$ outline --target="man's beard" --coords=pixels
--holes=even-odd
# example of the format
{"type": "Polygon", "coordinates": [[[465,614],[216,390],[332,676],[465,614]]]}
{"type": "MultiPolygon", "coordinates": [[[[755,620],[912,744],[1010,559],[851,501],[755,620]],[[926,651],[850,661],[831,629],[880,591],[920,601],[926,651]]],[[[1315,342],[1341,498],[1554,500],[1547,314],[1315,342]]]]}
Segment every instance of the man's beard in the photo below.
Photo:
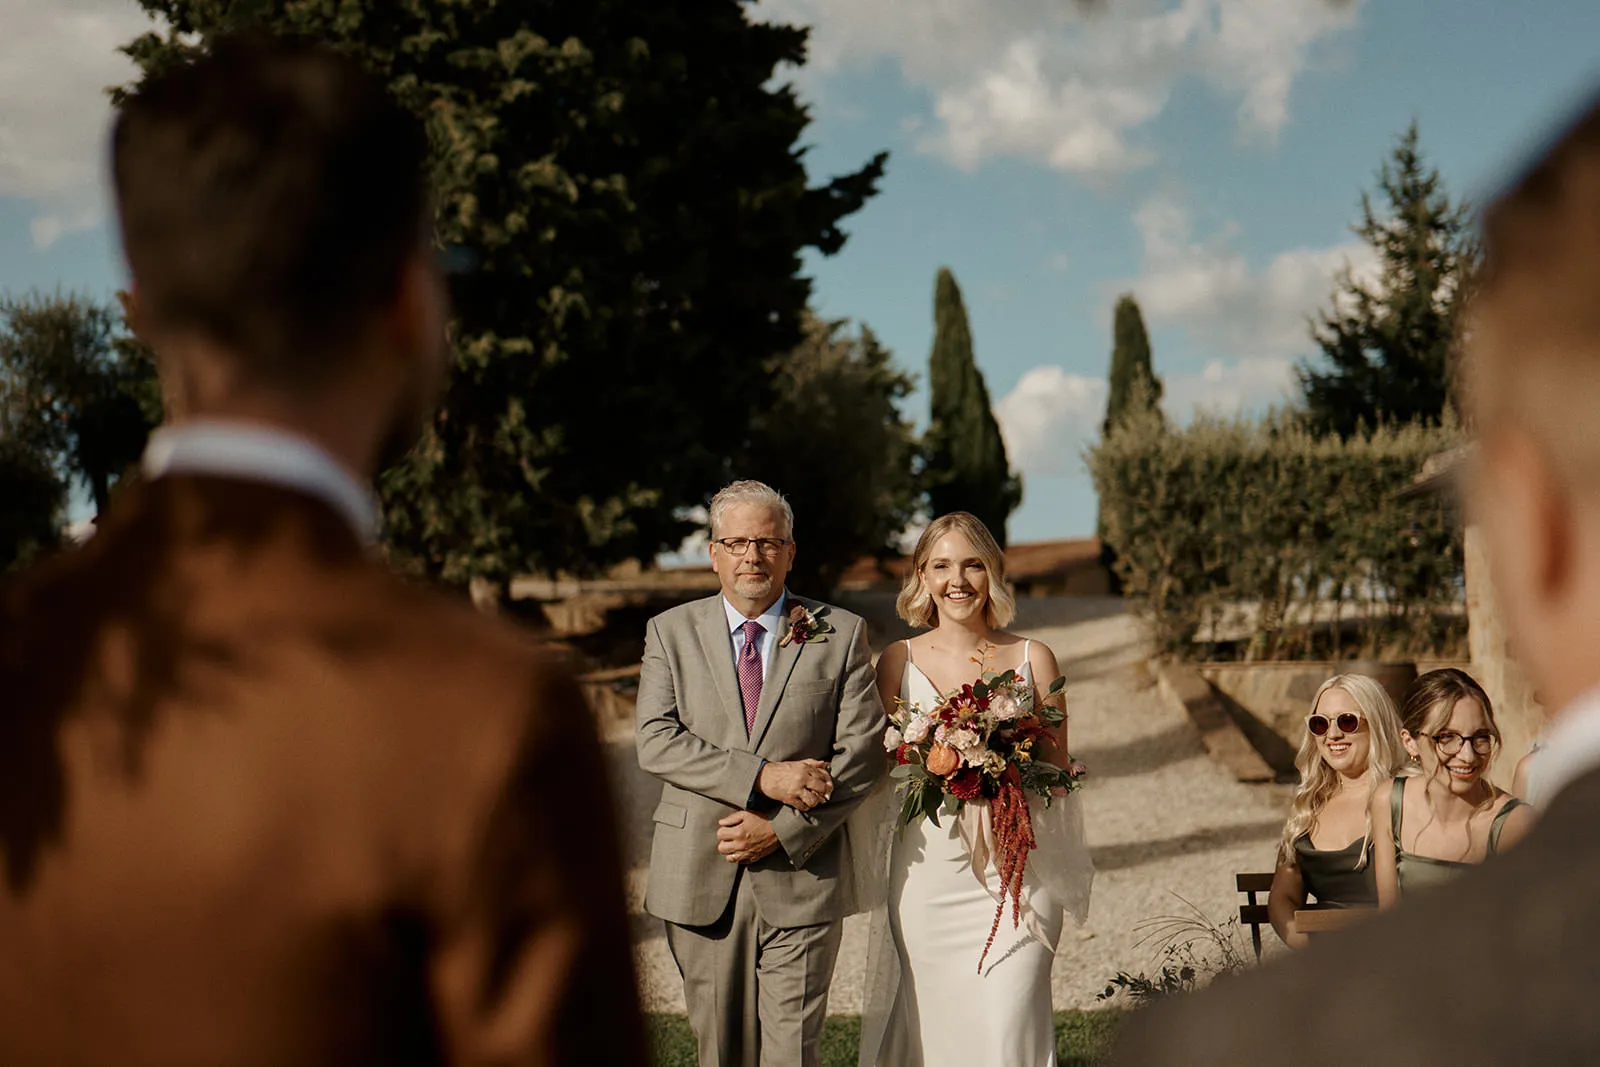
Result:
{"type": "Polygon", "coordinates": [[[773,581],[772,574],[741,574],[736,576],[735,581],[736,587],[742,585],[752,588],[762,590],[769,589],[773,581]]]}

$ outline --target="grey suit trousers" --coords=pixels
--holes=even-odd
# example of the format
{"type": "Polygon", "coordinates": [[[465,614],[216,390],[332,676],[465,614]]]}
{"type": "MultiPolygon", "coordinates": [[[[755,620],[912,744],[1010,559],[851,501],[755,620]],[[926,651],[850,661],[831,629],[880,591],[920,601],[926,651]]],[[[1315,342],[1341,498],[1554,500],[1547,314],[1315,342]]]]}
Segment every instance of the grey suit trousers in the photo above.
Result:
{"type": "Polygon", "coordinates": [[[774,927],[761,918],[750,880],[742,872],[725,915],[711,925],[694,927],[665,923],[667,942],[683,978],[689,1019],[698,1039],[700,1067],[820,1067],[819,1044],[827,1012],[828,991],[841,940],[842,923],[836,921],[790,928],[774,927]]]}

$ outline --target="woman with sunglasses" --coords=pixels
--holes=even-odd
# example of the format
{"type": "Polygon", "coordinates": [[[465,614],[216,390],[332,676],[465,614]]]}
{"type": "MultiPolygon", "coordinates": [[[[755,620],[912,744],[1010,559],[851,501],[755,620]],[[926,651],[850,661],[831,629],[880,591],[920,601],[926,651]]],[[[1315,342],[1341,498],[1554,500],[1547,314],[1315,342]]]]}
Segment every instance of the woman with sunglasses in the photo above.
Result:
{"type": "Polygon", "coordinates": [[[1384,826],[1376,841],[1375,860],[1380,907],[1392,907],[1406,894],[1451,880],[1462,870],[1483,861],[1520,840],[1535,822],[1532,808],[1487,780],[1500,740],[1490,700],[1479,684],[1463,671],[1451,668],[1424,673],[1409,688],[1402,709],[1402,741],[1409,755],[1409,767],[1371,804],[1374,824],[1384,826]]]}
{"type": "Polygon", "coordinates": [[[1294,914],[1314,898],[1316,908],[1374,906],[1378,902],[1372,862],[1371,796],[1398,771],[1404,758],[1398,716],[1391,699],[1379,683],[1364,675],[1346,674],[1327,679],[1315,694],[1296,762],[1301,778],[1281,840],[1278,863],[1268,900],[1269,918],[1283,942],[1294,949],[1305,945],[1307,936],[1296,928],[1294,914]]]}

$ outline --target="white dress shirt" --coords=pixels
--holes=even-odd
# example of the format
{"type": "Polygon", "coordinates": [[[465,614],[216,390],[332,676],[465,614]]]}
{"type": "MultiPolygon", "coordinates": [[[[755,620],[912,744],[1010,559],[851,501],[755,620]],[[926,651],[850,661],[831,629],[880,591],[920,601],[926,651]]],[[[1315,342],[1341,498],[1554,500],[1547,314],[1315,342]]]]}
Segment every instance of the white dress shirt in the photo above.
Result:
{"type": "Polygon", "coordinates": [[[1565,787],[1588,772],[1600,766],[1600,687],[1584,693],[1560,712],[1545,731],[1541,745],[1529,766],[1527,801],[1541,807],[1546,806],[1565,787]]]}
{"type": "Polygon", "coordinates": [[[222,476],[283,486],[323,500],[335,509],[366,544],[377,539],[379,508],[374,494],[318,445],[301,435],[259,424],[207,418],[158,429],[151,435],[142,459],[143,475],[150,480],[176,473],[222,476]]]}
{"type": "Polygon", "coordinates": [[[761,663],[763,683],[766,679],[770,662],[780,634],[787,594],[785,590],[775,602],[758,618],[750,620],[724,597],[723,601],[733,645],[734,661],[736,667],[745,641],[743,626],[750,621],[757,621],[766,631],[760,636],[758,651],[761,663]]]}

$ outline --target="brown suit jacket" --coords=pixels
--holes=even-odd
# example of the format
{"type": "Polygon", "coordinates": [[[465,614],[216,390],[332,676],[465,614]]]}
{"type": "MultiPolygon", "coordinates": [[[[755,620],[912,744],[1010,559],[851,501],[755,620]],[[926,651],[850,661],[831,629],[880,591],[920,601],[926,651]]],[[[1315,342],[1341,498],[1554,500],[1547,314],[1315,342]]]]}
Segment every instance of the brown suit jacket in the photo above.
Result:
{"type": "Polygon", "coordinates": [[[1290,1063],[1298,1067],[1346,1067],[1358,1063],[1413,1067],[1479,1065],[1559,1065],[1600,1063],[1600,822],[1600,772],[1592,772],[1560,793],[1539,825],[1517,847],[1446,886],[1407,898],[1401,907],[1250,974],[1220,981],[1211,989],[1128,1018],[1114,1062],[1139,1067],[1290,1063]]]}
{"type": "Polygon", "coordinates": [[[517,632],[436,594],[403,584],[369,559],[333,509],[288,489],[213,477],[172,476],[127,491],[89,542],[0,590],[0,1064],[139,1067],[401,1064],[643,1064],[644,1052],[611,801],[599,744],[579,692],[517,632]]]}

